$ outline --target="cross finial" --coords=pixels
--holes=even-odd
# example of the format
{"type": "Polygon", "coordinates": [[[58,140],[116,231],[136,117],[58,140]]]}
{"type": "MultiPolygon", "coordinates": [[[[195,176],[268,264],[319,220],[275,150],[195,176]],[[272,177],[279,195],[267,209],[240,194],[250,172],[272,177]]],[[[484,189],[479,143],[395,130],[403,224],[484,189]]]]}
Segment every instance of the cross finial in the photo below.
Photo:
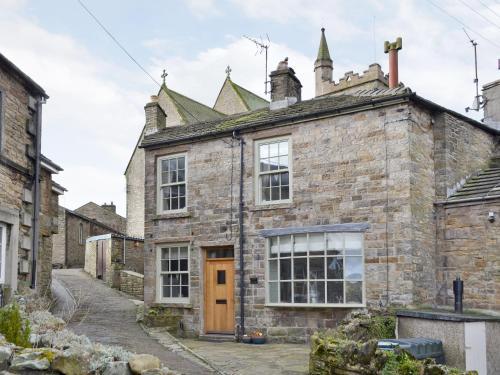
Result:
{"type": "Polygon", "coordinates": [[[168,74],[164,68],[163,71],[163,72],[161,76],[163,80],[163,84],[165,84],[165,80],[168,75],[168,74]]]}
{"type": "Polygon", "coordinates": [[[232,70],[229,65],[228,65],[225,71],[228,79],[230,78],[230,74],[232,70]]]}

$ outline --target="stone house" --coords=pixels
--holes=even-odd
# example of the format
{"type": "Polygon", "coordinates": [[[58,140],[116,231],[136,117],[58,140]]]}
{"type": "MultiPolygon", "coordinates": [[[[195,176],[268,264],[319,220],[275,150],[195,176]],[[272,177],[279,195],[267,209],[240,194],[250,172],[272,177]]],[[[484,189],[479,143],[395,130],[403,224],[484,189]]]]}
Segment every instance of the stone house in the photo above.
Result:
{"type": "MultiPolygon", "coordinates": [[[[166,122],[169,126],[186,125],[223,118],[224,116],[258,109],[268,106],[268,102],[264,99],[235,83],[230,78],[230,67],[226,71],[227,75],[213,108],[207,106],[185,96],[163,85],[156,96],[162,111],[167,118],[166,122]]],[[[144,237],[144,157],[144,150],[139,146],[145,135],[155,131],[146,124],[143,128],[125,171],[126,182],[127,210],[126,214],[127,220],[127,235],[140,238],[144,237]]],[[[146,112],[155,106],[146,105],[146,112]]]]}
{"type": "MultiPolygon", "coordinates": [[[[492,174],[497,178],[498,130],[429,101],[396,82],[397,72],[392,65],[390,76],[385,75],[378,64],[373,64],[361,75],[348,72],[336,83],[332,78],[333,64],[323,30],[315,66],[316,98],[301,101],[301,83],[285,58],[271,74],[271,104],[263,108],[196,123],[179,123],[171,119],[156,96],[146,106],[146,132],[141,143],[145,160],[145,257],[144,298],[146,306],[162,305],[181,317],[185,334],[203,335],[218,333],[237,335],[260,328],[273,340],[304,341],[312,331],[332,327],[352,309],[381,305],[412,306],[439,303],[450,305],[451,280],[457,272],[466,283],[465,307],[499,311],[498,281],[498,221],[489,221],[485,211],[497,212],[499,206],[459,201],[470,183],[486,187],[478,192],[490,191],[492,174]],[[462,229],[473,222],[481,231],[462,229]],[[468,210],[472,217],[462,218],[459,210],[468,210]],[[488,176],[476,175],[480,170],[488,176]]],[[[491,193],[482,201],[495,202],[491,193]]]]}
{"type": "Polygon", "coordinates": [[[89,202],[73,211],[63,207],[59,206],[58,211],[58,234],[54,236],[52,256],[52,264],[54,267],[75,268],[83,268],[85,263],[85,244],[87,238],[99,235],[110,234],[124,235],[126,227],[126,219],[116,213],[116,206],[112,204],[103,204],[101,207],[93,202],[89,202]]]}
{"type": "Polygon", "coordinates": [[[41,154],[42,105],[49,97],[41,87],[4,56],[0,53],[0,232],[0,289],[3,303],[16,291],[20,283],[35,289],[41,293],[50,293],[51,273],[51,247],[52,236],[57,230],[57,214],[58,196],[66,190],[52,180],[52,175],[63,170],[59,166],[41,154]]]}

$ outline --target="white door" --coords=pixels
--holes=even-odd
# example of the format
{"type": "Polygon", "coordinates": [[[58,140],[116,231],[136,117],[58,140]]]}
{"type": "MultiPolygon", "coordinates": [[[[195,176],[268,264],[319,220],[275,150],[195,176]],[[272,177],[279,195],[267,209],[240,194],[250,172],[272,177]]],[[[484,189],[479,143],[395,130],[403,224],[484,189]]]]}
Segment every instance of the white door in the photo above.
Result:
{"type": "Polygon", "coordinates": [[[486,331],[485,322],[464,322],[465,339],[466,371],[477,370],[479,375],[487,375],[486,348],[486,331]]]}

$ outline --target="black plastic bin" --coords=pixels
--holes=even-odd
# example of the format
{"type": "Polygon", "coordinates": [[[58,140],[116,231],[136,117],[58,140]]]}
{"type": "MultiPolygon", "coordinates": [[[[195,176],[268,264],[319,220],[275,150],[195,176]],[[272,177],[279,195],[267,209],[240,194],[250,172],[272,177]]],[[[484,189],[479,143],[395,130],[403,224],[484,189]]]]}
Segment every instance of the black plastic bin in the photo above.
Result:
{"type": "Polygon", "coordinates": [[[434,358],[438,364],[444,364],[444,354],[441,340],[424,338],[410,338],[406,339],[394,339],[378,340],[378,348],[384,350],[394,350],[397,346],[405,350],[414,356],[415,358],[420,360],[428,358],[434,358]]]}

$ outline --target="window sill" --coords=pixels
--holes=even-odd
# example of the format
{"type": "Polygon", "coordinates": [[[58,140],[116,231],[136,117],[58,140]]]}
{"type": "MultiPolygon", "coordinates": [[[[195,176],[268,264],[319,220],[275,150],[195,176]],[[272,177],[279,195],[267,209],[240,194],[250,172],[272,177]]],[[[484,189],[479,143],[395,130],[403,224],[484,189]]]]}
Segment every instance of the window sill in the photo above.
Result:
{"type": "Polygon", "coordinates": [[[187,211],[183,211],[185,212],[178,212],[166,213],[158,214],[152,219],[155,220],[175,219],[177,218],[186,218],[191,217],[191,213],[187,211]]]}
{"type": "Polygon", "coordinates": [[[161,301],[153,304],[153,306],[158,307],[166,307],[177,308],[192,309],[193,307],[194,306],[190,303],[186,303],[178,302],[180,303],[170,302],[161,302],[161,301]]]}
{"type": "Polygon", "coordinates": [[[266,303],[264,307],[279,308],[334,308],[365,308],[367,304],[307,304],[303,303],[297,304],[270,303],[266,303]]]}
{"type": "Polygon", "coordinates": [[[295,204],[292,202],[283,202],[281,203],[263,204],[259,204],[252,206],[249,207],[249,211],[251,212],[268,210],[283,209],[288,209],[295,208],[295,204]]]}

